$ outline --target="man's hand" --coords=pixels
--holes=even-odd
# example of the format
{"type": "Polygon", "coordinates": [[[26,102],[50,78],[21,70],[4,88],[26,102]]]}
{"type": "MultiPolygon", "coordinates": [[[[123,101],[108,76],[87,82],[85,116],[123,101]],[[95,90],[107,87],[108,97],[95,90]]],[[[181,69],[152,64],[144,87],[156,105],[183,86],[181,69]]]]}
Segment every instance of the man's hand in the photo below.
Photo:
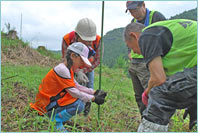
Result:
{"type": "Polygon", "coordinates": [[[89,82],[88,78],[85,74],[85,72],[84,74],[81,70],[77,72],[76,73],[76,81],[81,84],[87,84],[89,82]]]}
{"type": "Polygon", "coordinates": [[[149,98],[145,90],[142,95],[142,100],[143,104],[147,106],[148,104],[148,98],[149,98]]]}

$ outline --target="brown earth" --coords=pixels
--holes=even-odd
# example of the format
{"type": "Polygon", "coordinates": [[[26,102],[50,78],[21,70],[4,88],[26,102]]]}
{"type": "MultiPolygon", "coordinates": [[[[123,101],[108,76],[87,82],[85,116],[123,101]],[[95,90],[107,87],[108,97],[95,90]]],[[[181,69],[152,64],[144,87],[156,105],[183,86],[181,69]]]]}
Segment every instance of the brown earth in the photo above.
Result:
{"type": "Polygon", "coordinates": [[[48,66],[52,67],[54,66],[61,62],[61,58],[60,60],[56,60],[46,56],[41,55],[40,53],[33,49],[28,46],[25,46],[20,45],[16,46],[8,47],[2,46],[1,49],[3,49],[1,53],[1,63],[3,64],[8,63],[16,65],[31,65],[48,66]]]}
{"type": "MultiPolygon", "coordinates": [[[[24,127],[21,131],[26,132],[26,131],[31,132],[39,131],[39,129],[35,129],[33,124],[34,122],[33,116],[34,118],[35,113],[32,109],[27,106],[28,104],[29,106],[30,101],[34,101],[35,93],[32,91],[30,91],[24,86],[19,82],[12,82],[11,85],[12,83],[14,89],[12,93],[12,98],[8,98],[7,95],[9,95],[9,91],[5,92],[1,97],[1,127],[2,131],[11,132],[19,131],[19,124],[20,122],[15,120],[17,116],[19,120],[26,120],[26,122],[21,122],[22,123],[31,123],[29,126],[24,127]]],[[[16,46],[7,47],[4,45],[0,48],[2,49],[1,56],[1,63],[3,64],[24,65],[22,66],[37,65],[42,66],[53,67],[61,62],[61,58],[60,60],[56,60],[46,56],[41,55],[40,53],[33,49],[28,46],[23,46],[19,44],[20,45],[16,46]]],[[[92,130],[87,127],[81,127],[80,125],[76,124],[76,128],[81,131],[85,132],[89,132],[92,130]]],[[[72,122],[68,122],[64,124],[72,127],[75,124],[72,122]]],[[[3,88],[5,79],[2,83],[1,81],[1,88],[2,86],[3,88]]],[[[71,131],[73,129],[68,128],[68,131],[71,131]]],[[[48,123],[48,121],[44,121],[44,123],[48,123]]],[[[44,130],[48,130],[46,126],[46,129],[42,129],[44,130]]]]}

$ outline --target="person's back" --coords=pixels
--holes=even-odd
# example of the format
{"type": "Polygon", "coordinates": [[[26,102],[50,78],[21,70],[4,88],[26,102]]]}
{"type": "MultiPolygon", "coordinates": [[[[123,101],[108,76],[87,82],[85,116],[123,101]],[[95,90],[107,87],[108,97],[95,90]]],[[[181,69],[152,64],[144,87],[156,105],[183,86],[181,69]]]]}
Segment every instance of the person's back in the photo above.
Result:
{"type": "Polygon", "coordinates": [[[140,37],[140,45],[142,49],[148,49],[146,54],[144,50],[143,54],[145,58],[145,62],[147,63],[151,60],[153,56],[162,56],[163,65],[165,72],[167,76],[170,76],[176,73],[184,70],[184,68],[190,68],[194,67],[197,63],[197,38],[195,37],[197,33],[197,24],[195,21],[184,19],[178,19],[174,20],[171,20],[160,22],[155,23],[143,29],[143,33],[140,37]],[[147,47],[149,46],[144,46],[148,43],[145,41],[152,37],[155,39],[156,43],[151,43],[154,45],[147,47]],[[160,29],[161,33],[157,33],[160,29]],[[150,56],[149,58],[147,57],[150,56]]]}

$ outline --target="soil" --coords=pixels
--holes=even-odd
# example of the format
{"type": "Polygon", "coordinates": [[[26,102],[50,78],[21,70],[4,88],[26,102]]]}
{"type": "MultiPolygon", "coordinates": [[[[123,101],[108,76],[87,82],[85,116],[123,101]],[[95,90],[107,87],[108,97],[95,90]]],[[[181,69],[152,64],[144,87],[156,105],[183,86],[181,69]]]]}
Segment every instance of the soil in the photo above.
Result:
{"type": "Polygon", "coordinates": [[[3,51],[2,49],[1,56],[1,63],[3,64],[8,63],[16,65],[25,65],[23,66],[31,65],[48,66],[52,67],[60,63],[61,62],[61,58],[60,60],[56,60],[46,56],[41,55],[40,53],[33,49],[28,46],[25,46],[20,45],[16,46],[8,47],[2,46],[3,51]]]}

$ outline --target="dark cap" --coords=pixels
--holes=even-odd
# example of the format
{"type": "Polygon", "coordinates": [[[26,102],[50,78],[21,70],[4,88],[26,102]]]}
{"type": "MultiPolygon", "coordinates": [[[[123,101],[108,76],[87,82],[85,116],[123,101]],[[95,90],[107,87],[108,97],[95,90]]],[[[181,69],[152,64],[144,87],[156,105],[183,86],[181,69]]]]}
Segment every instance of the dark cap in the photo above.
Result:
{"type": "Polygon", "coordinates": [[[126,4],[127,9],[126,9],[125,13],[126,12],[130,9],[136,9],[138,5],[139,6],[143,4],[142,3],[145,1],[127,1],[126,4]]]}

